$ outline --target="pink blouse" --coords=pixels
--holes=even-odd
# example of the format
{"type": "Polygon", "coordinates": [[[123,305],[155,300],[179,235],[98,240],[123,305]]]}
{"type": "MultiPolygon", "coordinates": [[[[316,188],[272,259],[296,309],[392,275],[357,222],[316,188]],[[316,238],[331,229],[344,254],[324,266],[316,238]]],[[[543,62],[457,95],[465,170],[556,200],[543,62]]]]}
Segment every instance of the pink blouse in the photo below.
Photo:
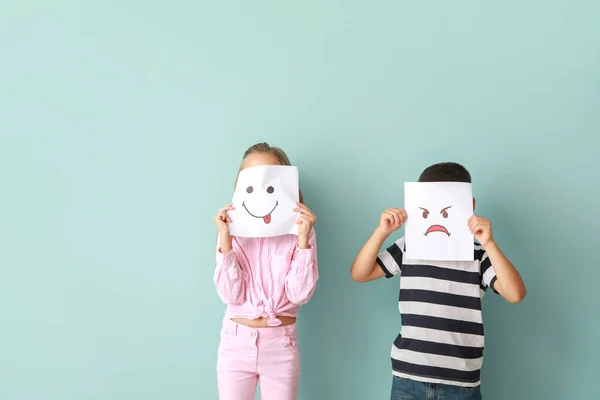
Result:
{"type": "Polygon", "coordinates": [[[269,326],[277,326],[282,323],[276,316],[297,317],[299,306],[308,302],[314,292],[318,278],[316,235],[313,227],[309,235],[309,249],[298,249],[296,235],[288,235],[266,238],[251,238],[233,237],[232,250],[227,253],[221,253],[219,247],[219,238],[217,238],[216,267],[214,274],[214,280],[220,297],[227,306],[226,317],[255,319],[265,317],[269,326]]]}

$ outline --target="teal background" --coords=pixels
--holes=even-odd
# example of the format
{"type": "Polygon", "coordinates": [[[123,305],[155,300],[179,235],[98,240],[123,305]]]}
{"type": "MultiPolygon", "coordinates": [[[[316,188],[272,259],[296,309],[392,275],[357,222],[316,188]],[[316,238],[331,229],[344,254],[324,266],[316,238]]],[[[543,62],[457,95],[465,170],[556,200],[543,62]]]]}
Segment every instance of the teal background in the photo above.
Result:
{"type": "Polygon", "coordinates": [[[478,213],[492,220],[497,241],[521,272],[530,292],[523,303],[513,306],[490,294],[484,300],[487,342],[483,389],[486,400],[598,399],[600,370],[597,232],[599,220],[600,38],[598,1],[411,2],[399,1],[163,1],[2,1],[0,8],[0,400],[100,400],[217,399],[215,366],[220,324],[224,309],[212,282],[215,230],[212,219],[218,208],[230,200],[235,176],[244,149],[261,140],[283,147],[299,169],[306,202],[316,212],[321,278],[314,299],[302,309],[299,324],[303,364],[300,400],[388,399],[391,381],[389,350],[401,324],[397,311],[398,279],[359,284],[350,280],[349,268],[356,253],[373,230],[384,207],[402,207],[404,180],[415,180],[426,165],[447,159],[463,163],[472,171],[478,213]]]}

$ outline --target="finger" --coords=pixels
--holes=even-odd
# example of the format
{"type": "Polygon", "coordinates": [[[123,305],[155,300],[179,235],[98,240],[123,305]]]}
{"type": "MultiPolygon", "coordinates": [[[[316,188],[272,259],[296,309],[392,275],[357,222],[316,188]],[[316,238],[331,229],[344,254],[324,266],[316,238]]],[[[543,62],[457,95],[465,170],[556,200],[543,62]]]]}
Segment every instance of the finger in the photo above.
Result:
{"type": "Polygon", "coordinates": [[[469,223],[478,225],[483,226],[484,226],[489,224],[489,220],[487,220],[481,217],[475,215],[469,219],[469,223]]]}
{"type": "Polygon", "coordinates": [[[310,210],[305,204],[298,202],[297,201],[296,206],[299,208],[301,208],[305,210],[310,211],[310,210]]]}
{"type": "Polygon", "coordinates": [[[308,215],[302,214],[298,217],[298,221],[299,220],[303,222],[310,222],[312,220],[308,215]]]}
{"type": "Polygon", "coordinates": [[[390,212],[386,211],[385,210],[382,214],[382,218],[384,222],[385,221],[389,223],[393,223],[393,217],[390,212]]]}
{"type": "Polygon", "coordinates": [[[485,226],[481,224],[477,224],[474,228],[474,232],[481,233],[486,232],[487,230],[485,226]]]}
{"type": "Polygon", "coordinates": [[[305,226],[309,228],[313,226],[314,225],[314,221],[308,218],[304,218],[300,219],[300,224],[301,226],[305,226]]]}
{"type": "Polygon", "coordinates": [[[406,213],[404,209],[400,208],[395,208],[393,209],[396,215],[400,218],[400,222],[402,223],[406,218],[406,213]]]}
{"type": "Polygon", "coordinates": [[[485,225],[479,222],[476,222],[473,226],[473,230],[479,232],[484,231],[486,227],[485,226],[485,225]]]}
{"type": "Polygon", "coordinates": [[[228,211],[229,210],[234,210],[234,208],[232,204],[228,204],[230,205],[225,206],[220,209],[219,208],[219,213],[228,211]]]}
{"type": "Polygon", "coordinates": [[[299,225],[304,225],[302,224],[310,225],[311,221],[307,216],[301,215],[296,222],[299,225]]]}
{"type": "Polygon", "coordinates": [[[483,231],[480,225],[479,224],[475,224],[471,229],[471,231],[474,235],[475,234],[479,233],[483,231]]]}
{"type": "Polygon", "coordinates": [[[403,217],[403,223],[407,221],[408,217],[407,213],[405,209],[401,209],[401,213],[403,217]]]}
{"type": "Polygon", "coordinates": [[[297,207],[299,208],[294,208],[293,211],[304,215],[309,215],[315,217],[313,213],[308,209],[307,208],[303,208],[297,207]]]}
{"type": "Polygon", "coordinates": [[[317,217],[312,214],[307,214],[306,212],[302,211],[300,211],[299,214],[301,216],[306,216],[310,218],[310,219],[313,220],[313,224],[315,220],[316,222],[317,217]]]}
{"type": "Polygon", "coordinates": [[[387,212],[386,210],[387,219],[391,225],[392,224],[394,227],[397,226],[397,217],[394,212],[390,209],[387,212]]]}
{"type": "Polygon", "coordinates": [[[405,220],[405,214],[402,209],[396,209],[396,213],[398,217],[398,225],[399,227],[402,226],[405,220]]]}
{"type": "Polygon", "coordinates": [[[477,222],[481,222],[490,221],[478,215],[474,214],[473,214],[471,218],[474,220],[479,221],[477,222]]]}
{"type": "Polygon", "coordinates": [[[394,225],[395,227],[399,227],[401,224],[401,217],[397,209],[394,209],[390,212],[393,214],[394,218],[394,225]]]}
{"type": "Polygon", "coordinates": [[[310,216],[311,215],[302,214],[300,217],[301,220],[311,224],[314,224],[316,220],[316,217],[310,216]]]}
{"type": "Polygon", "coordinates": [[[314,216],[314,213],[305,205],[301,203],[297,203],[297,209],[298,209],[305,214],[306,214],[314,216]]]}
{"type": "Polygon", "coordinates": [[[230,221],[229,215],[225,206],[222,210],[221,209],[218,215],[220,219],[224,222],[226,221],[230,221]]]}
{"type": "Polygon", "coordinates": [[[390,215],[391,218],[391,222],[395,225],[397,225],[398,216],[396,210],[397,209],[390,208],[385,211],[390,215]]]}

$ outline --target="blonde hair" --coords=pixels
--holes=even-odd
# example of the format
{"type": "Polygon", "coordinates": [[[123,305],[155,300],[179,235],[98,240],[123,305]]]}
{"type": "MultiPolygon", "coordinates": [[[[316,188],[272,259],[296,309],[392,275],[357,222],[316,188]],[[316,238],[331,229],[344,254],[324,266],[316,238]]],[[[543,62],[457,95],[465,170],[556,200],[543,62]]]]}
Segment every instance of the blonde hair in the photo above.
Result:
{"type": "MultiPolygon", "coordinates": [[[[248,148],[244,154],[238,172],[239,177],[239,172],[243,169],[243,165],[244,161],[249,155],[257,153],[263,153],[268,154],[274,157],[279,161],[280,165],[291,166],[291,162],[285,152],[280,148],[271,146],[265,142],[261,142],[263,143],[258,143],[248,148]]],[[[301,190],[299,190],[299,199],[300,203],[304,203],[303,195],[301,190]]],[[[237,176],[236,178],[236,185],[237,183],[237,176]]]]}

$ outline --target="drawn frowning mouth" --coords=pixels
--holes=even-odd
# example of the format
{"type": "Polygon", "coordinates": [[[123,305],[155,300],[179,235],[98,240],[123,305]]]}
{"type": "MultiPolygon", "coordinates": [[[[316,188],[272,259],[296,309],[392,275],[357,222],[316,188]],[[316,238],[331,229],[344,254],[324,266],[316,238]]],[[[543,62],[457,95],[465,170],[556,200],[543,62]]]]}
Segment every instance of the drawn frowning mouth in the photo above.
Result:
{"type": "Polygon", "coordinates": [[[244,208],[248,213],[250,215],[255,218],[262,219],[263,219],[266,224],[269,224],[271,221],[271,215],[278,205],[278,201],[276,201],[276,203],[272,210],[267,214],[263,216],[258,216],[254,214],[249,211],[245,204],[245,202],[241,203],[244,208]]]}
{"type": "Polygon", "coordinates": [[[449,236],[451,235],[445,227],[441,225],[431,225],[424,234],[426,237],[429,233],[436,232],[441,232],[446,234],[449,236]]]}

